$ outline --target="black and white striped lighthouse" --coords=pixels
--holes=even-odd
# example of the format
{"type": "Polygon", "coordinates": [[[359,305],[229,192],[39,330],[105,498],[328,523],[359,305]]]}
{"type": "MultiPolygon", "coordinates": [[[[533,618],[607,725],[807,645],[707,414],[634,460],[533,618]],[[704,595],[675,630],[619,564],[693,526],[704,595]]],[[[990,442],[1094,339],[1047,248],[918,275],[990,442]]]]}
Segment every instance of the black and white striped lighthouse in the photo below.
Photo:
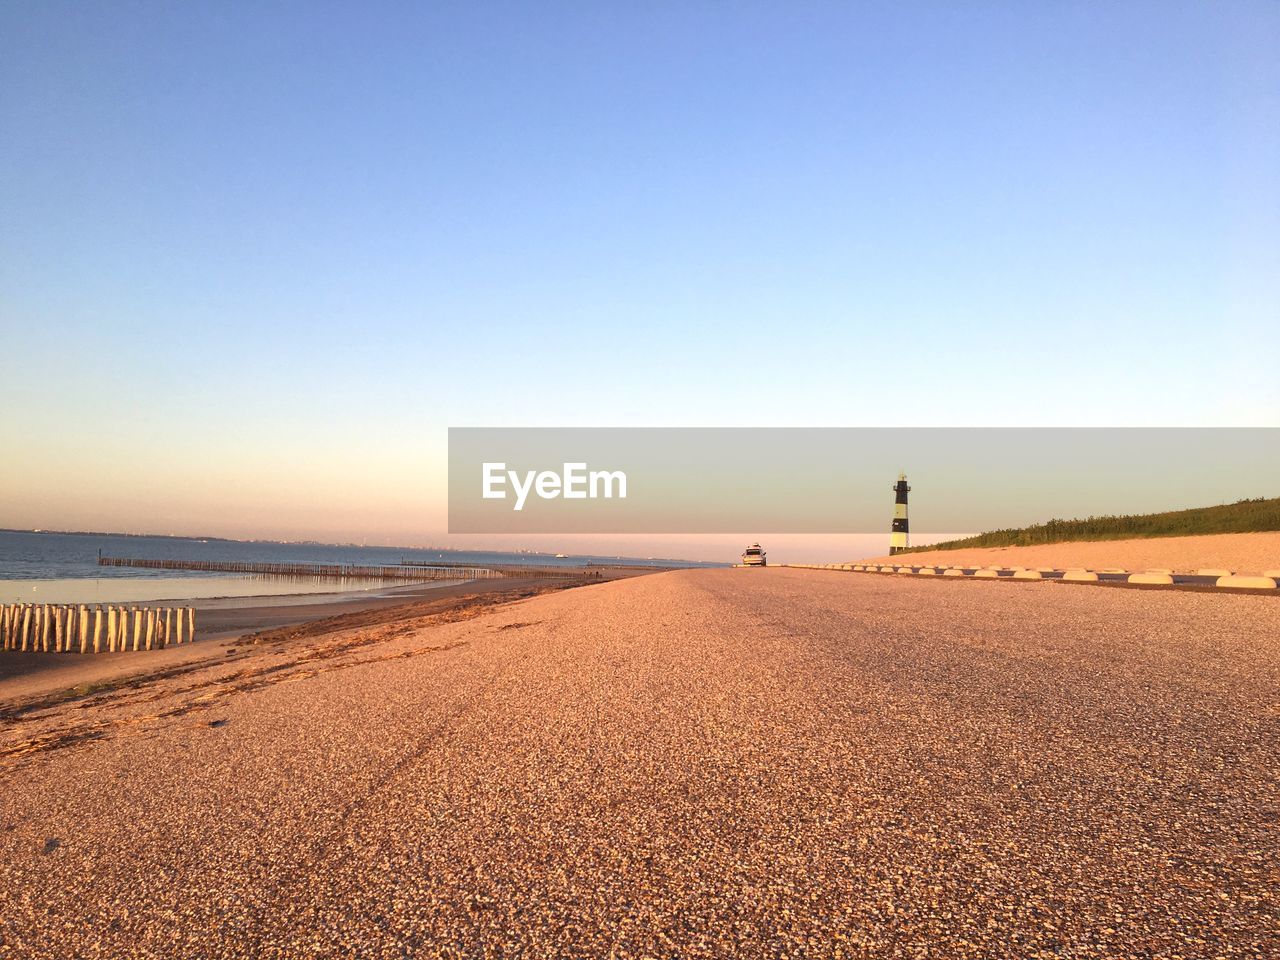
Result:
{"type": "Polygon", "coordinates": [[[895,492],[895,509],[891,528],[890,555],[898,554],[905,551],[909,545],[908,500],[908,493],[910,489],[905,474],[900,474],[898,481],[893,488],[895,492]]]}

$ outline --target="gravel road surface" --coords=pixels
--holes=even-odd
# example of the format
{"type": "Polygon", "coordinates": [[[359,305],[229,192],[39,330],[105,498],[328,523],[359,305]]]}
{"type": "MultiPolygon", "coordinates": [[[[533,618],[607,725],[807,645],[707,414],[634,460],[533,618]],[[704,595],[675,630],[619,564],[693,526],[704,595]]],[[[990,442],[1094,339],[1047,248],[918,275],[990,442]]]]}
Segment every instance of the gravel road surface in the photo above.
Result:
{"type": "Polygon", "coordinates": [[[1103,590],[1067,585],[867,577],[820,571],[730,569],[674,572],[568,590],[497,607],[404,620],[257,647],[245,658],[0,718],[0,957],[388,957],[1273,957],[1280,954],[1280,604],[1244,596],[1103,590]]]}

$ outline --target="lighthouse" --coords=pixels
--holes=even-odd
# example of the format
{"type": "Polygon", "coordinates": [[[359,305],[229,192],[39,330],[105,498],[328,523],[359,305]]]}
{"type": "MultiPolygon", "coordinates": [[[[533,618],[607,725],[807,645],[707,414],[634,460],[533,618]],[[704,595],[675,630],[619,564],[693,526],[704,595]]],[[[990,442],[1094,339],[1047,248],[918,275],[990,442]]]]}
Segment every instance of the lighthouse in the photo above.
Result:
{"type": "Polygon", "coordinates": [[[908,493],[910,489],[905,474],[900,474],[898,481],[893,488],[895,492],[895,506],[891,529],[890,550],[890,555],[898,554],[905,551],[909,545],[908,502],[908,493]]]}

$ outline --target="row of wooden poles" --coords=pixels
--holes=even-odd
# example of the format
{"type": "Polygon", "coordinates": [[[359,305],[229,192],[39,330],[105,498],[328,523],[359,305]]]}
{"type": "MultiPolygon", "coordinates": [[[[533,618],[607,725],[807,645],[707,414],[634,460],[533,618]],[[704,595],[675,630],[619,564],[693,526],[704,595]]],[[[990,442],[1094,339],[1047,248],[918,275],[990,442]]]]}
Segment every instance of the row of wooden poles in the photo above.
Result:
{"type": "Polygon", "coordinates": [[[102,556],[97,559],[100,566],[129,567],[216,572],[315,577],[418,580],[495,578],[503,576],[501,572],[488,568],[476,567],[428,568],[393,565],[385,566],[372,566],[349,564],[285,563],[127,558],[102,556]]]}
{"type": "MultiPolygon", "coordinates": [[[[601,576],[601,572],[589,570],[584,567],[554,566],[527,566],[496,564],[489,569],[489,575],[511,578],[597,578],[601,576]]],[[[402,560],[400,568],[414,569],[435,567],[453,570],[468,569],[461,564],[449,561],[435,561],[431,562],[402,560]]]]}
{"type": "Polygon", "coordinates": [[[101,556],[97,559],[100,566],[127,567],[233,573],[241,573],[280,576],[416,580],[464,580],[506,578],[580,577],[584,575],[581,569],[549,567],[485,567],[441,565],[433,567],[407,563],[382,566],[346,564],[288,563],[127,558],[101,556]]]}
{"type": "Polygon", "coordinates": [[[0,604],[0,647],[4,650],[82,654],[160,649],[170,645],[194,642],[196,629],[194,607],[144,607],[31,604],[0,604]]]}

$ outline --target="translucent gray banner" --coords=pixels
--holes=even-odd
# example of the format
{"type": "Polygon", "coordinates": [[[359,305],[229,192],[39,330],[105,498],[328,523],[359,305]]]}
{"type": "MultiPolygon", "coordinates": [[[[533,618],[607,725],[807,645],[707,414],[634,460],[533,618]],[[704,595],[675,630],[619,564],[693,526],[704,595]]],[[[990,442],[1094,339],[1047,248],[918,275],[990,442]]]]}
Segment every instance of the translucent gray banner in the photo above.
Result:
{"type": "Polygon", "coordinates": [[[910,528],[923,532],[973,532],[1090,515],[1144,513],[1280,495],[1280,428],[681,428],[451,428],[449,432],[449,533],[863,533],[887,531],[895,510],[893,486],[904,473],[910,485],[910,528]]]}

